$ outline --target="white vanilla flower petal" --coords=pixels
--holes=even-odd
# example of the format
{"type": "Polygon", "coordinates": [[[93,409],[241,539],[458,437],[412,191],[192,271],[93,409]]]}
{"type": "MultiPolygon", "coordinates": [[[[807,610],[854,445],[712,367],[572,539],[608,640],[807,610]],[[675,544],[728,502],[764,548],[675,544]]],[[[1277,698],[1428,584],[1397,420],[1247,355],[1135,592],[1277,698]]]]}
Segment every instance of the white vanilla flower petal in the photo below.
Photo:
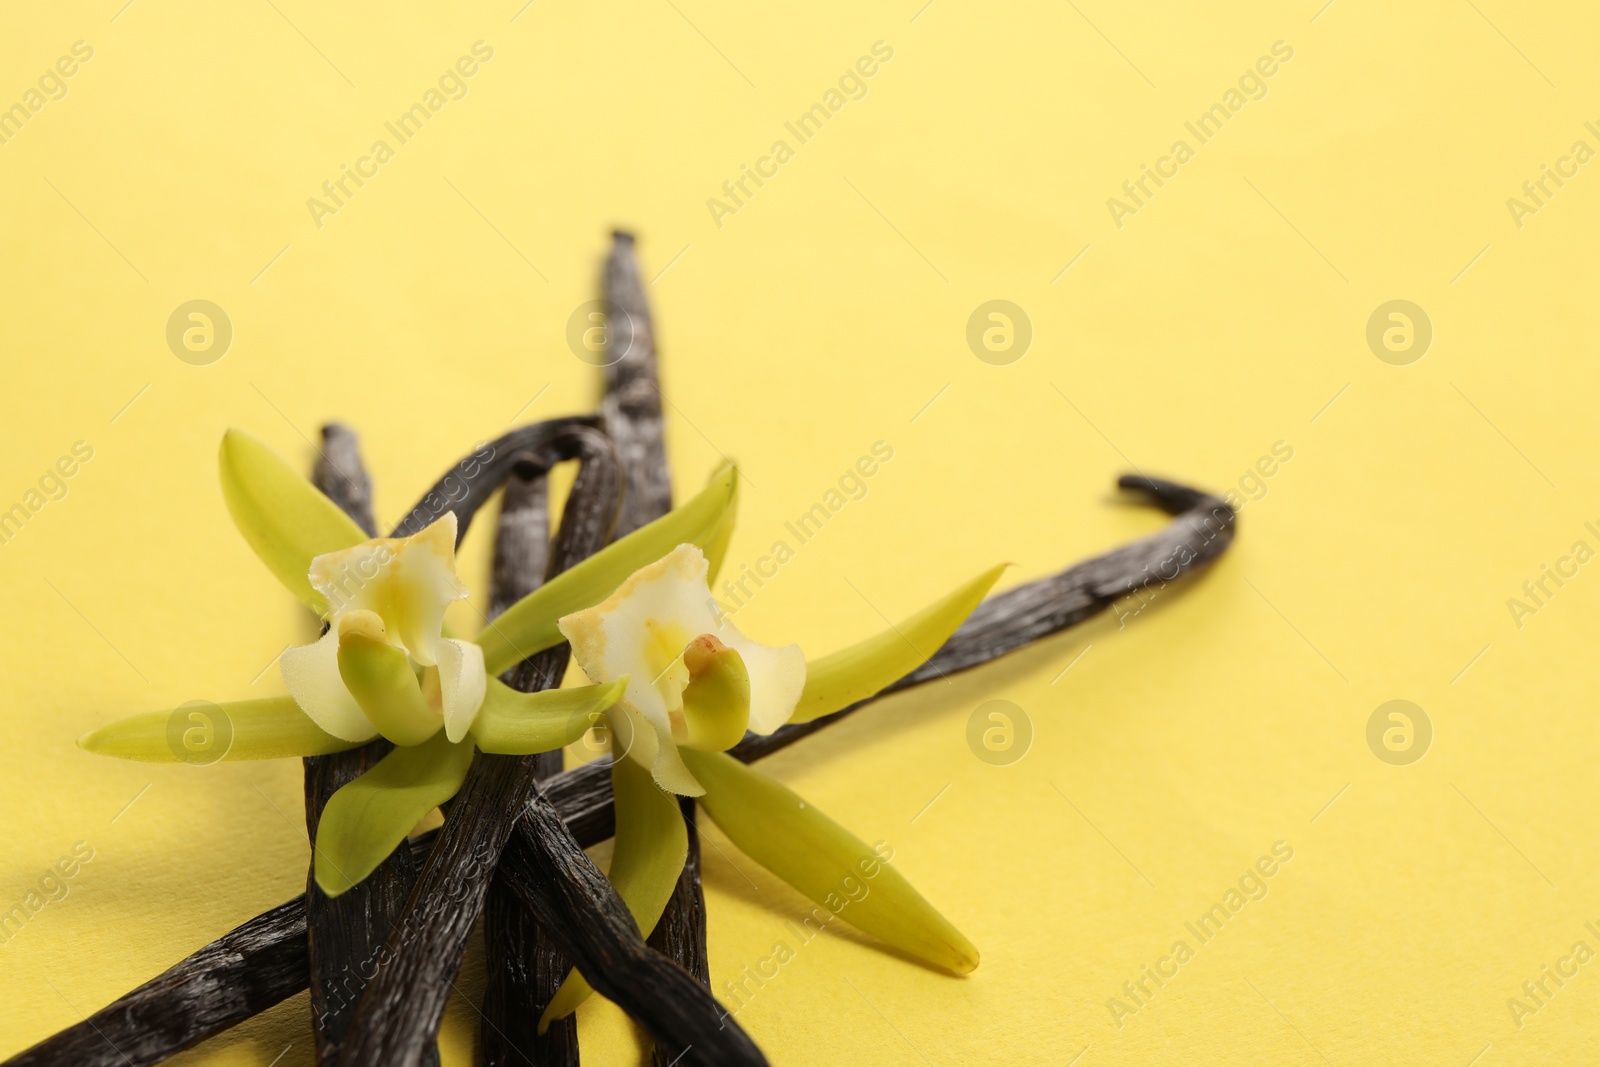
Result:
{"type": "Polygon", "coordinates": [[[309,577],[312,587],[328,600],[327,620],[335,623],[351,610],[374,610],[377,606],[374,594],[377,586],[386,580],[386,569],[392,561],[396,551],[397,539],[373,539],[345,549],[317,556],[311,562],[309,577]]]}
{"type": "Polygon", "coordinates": [[[561,618],[558,627],[571,644],[574,658],[593,682],[603,683],[630,678],[622,701],[641,714],[659,732],[670,739],[670,712],[681,707],[681,692],[689,677],[680,660],[683,650],[697,635],[715,630],[716,623],[706,582],[707,566],[704,556],[695,547],[683,544],[662,559],[634,573],[611,596],[597,606],[561,618]]]}
{"type": "Polygon", "coordinates": [[[441,639],[437,645],[438,675],[445,732],[452,743],[462,741],[473,724],[485,698],[487,680],[482,649],[474,643],[455,639],[441,639]]]}
{"type": "Polygon", "coordinates": [[[377,736],[377,731],[348,691],[341,677],[338,662],[339,635],[335,627],[312,645],[291,647],[280,658],[281,672],[289,693],[301,710],[324,731],[346,741],[364,742],[377,736]]]}
{"type": "Polygon", "coordinates": [[[396,564],[396,579],[400,590],[394,601],[395,618],[389,623],[397,629],[413,659],[426,667],[437,663],[436,645],[439,641],[447,608],[451,602],[467,598],[468,592],[457,578],[455,569],[456,517],[452,511],[447,513],[401,547],[396,564]]]}
{"type": "Polygon", "coordinates": [[[450,511],[412,537],[376,539],[345,550],[318,556],[311,563],[310,580],[313,587],[327,598],[333,621],[352,610],[372,610],[383,618],[390,641],[404,648],[419,665],[432,666],[438,661],[436,649],[448,604],[468,595],[455,573],[456,516],[450,511]]]}
{"type": "Polygon", "coordinates": [[[729,621],[724,620],[720,628],[712,632],[716,637],[739,654],[749,675],[750,700],[749,729],[759,734],[770,734],[791,718],[804,687],[806,672],[806,660],[798,644],[773,648],[747,638],[729,621]]]}
{"type": "Polygon", "coordinates": [[[626,703],[624,698],[605,712],[613,735],[613,758],[626,758],[634,760],[650,771],[656,784],[666,791],[683,796],[701,796],[706,791],[687,768],[671,736],[670,728],[660,726],[626,703]]]}

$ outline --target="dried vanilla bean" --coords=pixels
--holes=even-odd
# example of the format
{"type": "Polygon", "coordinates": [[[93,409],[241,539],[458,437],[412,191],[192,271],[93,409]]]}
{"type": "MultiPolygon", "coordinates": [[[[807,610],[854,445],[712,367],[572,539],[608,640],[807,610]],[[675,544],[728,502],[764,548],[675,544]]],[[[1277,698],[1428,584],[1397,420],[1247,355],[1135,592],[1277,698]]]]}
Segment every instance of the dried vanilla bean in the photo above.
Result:
{"type": "MultiPolygon", "coordinates": [[[[607,311],[606,388],[602,404],[605,429],[615,443],[626,477],[627,489],[615,536],[619,537],[666,514],[671,508],[671,484],[664,443],[664,424],[654,324],[635,253],[633,235],[621,230],[613,232],[613,248],[602,271],[602,290],[607,311]]],[[[686,823],[688,849],[683,870],[657,924],[648,939],[649,945],[676,961],[706,985],[710,984],[704,895],[700,875],[700,848],[694,800],[682,797],[679,805],[686,823]]],[[[673,1063],[682,1050],[657,1046],[653,1054],[657,1067],[673,1063]]]]}
{"type": "Polygon", "coordinates": [[[748,1035],[706,987],[671,960],[647,947],[616,890],[571,838],[558,811],[545,796],[537,794],[518,822],[511,844],[502,857],[502,871],[539,920],[540,925],[574,961],[587,980],[601,994],[621,1005],[662,1045],[684,1048],[679,1063],[684,1067],[754,1067],[768,1063],[748,1035]],[[597,909],[593,902],[598,899],[609,902],[597,909]]]}
{"type": "MultiPolygon", "coordinates": [[[[404,908],[420,867],[404,848],[387,858],[360,884],[336,899],[330,899],[315,885],[314,865],[308,865],[306,905],[310,998],[317,1063],[333,1064],[364,983],[361,970],[375,957],[404,908]]],[[[322,428],[323,446],[312,473],[313,483],[360,526],[369,537],[377,536],[372,507],[372,485],[361,456],[357,434],[340,423],[328,423],[322,428]]],[[[304,758],[304,791],[308,840],[315,841],[321,813],[335,792],[377,764],[394,746],[381,737],[357,750],[304,758]]]]}
{"type": "MultiPolygon", "coordinates": [[[[310,937],[312,1006],[319,1064],[336,1063],[339,1046],[377,958],[403,912],[419,871],[403,851],[397,851],[362,882],[335,900],[327,899],[308,872],[308,924],[310,937]]],[[[572,417],[528,424],[474,449],[441,478],[395,528],[393,537],[416,533],[449,510],[455,512],[461,537],[476,512],[508,476],[519,455],[544,449],[560,436],[576,427],[593,426],[594,418],[572,417]]],[[[371,485],[360,459],[357,438],[347,427],[332,423],[323,430],[324,449],[313,471],[313,482],[375,536],[371,510],[371,485]]],[[[314,841],[320,811],[335,791],[377,763],[392,746],[380,739],[360,749],[306,760],[306,804],[308,831],[314,841]]],[[[429,1051],[427,1063],[437,1062],[437,1052],[429,1051]]]]}
{"type": "MultiPolygon", "coordinates": [[[[85,1067],[146,1067],[216,1034],[306,987],[303,896],[271,910],[205,947],[107,1007],[6,1062],[4,1067],[81,1064],[85,1067]],[[128,1051],[126,1059],[107,1040],[128,1051]]],[[[1156,534],[986,600],[929,662],[885,692],[982,664],[1091,617],[1126,595],[1158,595],[1165,585],[1198,570],[1225,552],[1234,534],[1235,514],[1221,499],[1174,483],[1128,475],[1118,481],[1122,488],[1142,492],[1176,519],[1156,534]]],[[[578,844],[586,847],[612,836],[614,817],[608,768],[603,761],[560,774],[544,787],[544,796],[578,844]]],[[[775,752],[858,709],[863,703],[812,723],[784,727],[767,737],[748,736],[732,753],[748,763],[775,752]]],[[[537,844],[525,842],[520,827],[508,846],[502,869],[516,871],[538,863],[537,844]]],[[[414,855],[431,846],[435,831],[412,842],[414,855]]],[[[612,1000],[620,997],[590,980],[612,1000]]]]}
{"type": "MultiPolygon", "coordinates": [[[[369,981],[343,1046],[339,1063],[347,1067],[369,1064],[385,1067],[410,1067],[420,1062],[441,1020],[468,937],[483,906],[492,875],[518,816],[537,793],[531,758],[487,755],[478,752],[422,871],[402,919],[387,941],[387,958],[369,981]]],[[[550,443],[562,458],[582,459],[550,557],[547,576],[555,575],[604,546],[613,528],[622,490],[621,475],[607,438],[594,429],[570,428],[550,443]]],[[[507,673],[512,685],[527,692],[560,685],[571,652],[564,643],[531,657],[507,673]]]]}
{"type": "Polygon", "coordinates": [[[372,483],[361,454],[359,437],[350,427],[338,422],[329,422],[322,427],[323,446],[313,467],[313,483],[351,518],[370,537],[377,537],[377,525],[374,517],[372,483]]]}
{"type": "Polygon", "coordinates": [[[1222,499],[1168,480],[1125,474],[1118,479],[1119,489],[1140,494],[1175,518],[1160,531],[1115,550],[986,599],[927,662],[875,696],[810,723],[787,725],[767,736],[750,735],[730,753],[749,763],[816,731],[880,697],[984,663],[1088,619],[1129,595],[1138,599],[1138,609],[1130,608],[1125,617],[1136,615],[1170,583],[1223,555],[1235,535],[1236,514],[1222,499]]]}
{"type": "Polygon", "coordinates": [[[568,416],[522,426],[476,448],[442,476],[396,526],[393,536],[407,536],[420,531],[448,510],[455,513],[458,523],[458,546],[479,508],[486,503],[507,479],[513,467],[527,455],[544,453],[558,436],[578,428],[593,428],[600,424],[596,416],[568,416]]]}
{"type": "MultiPolygon", "coordinates": [[[[490,884],[484,915],[487,978],[480,1028],[481,1058],[486,1067],[577,1067],[580,1061],[576,1014],[552,1021],[543,1035],[538,1032],[539,1019],[572,967],[572,962],[542,929],[504,873],[498,868],[490,884]]],[[[543,782],[560,775],[564,767],[560,751],[530,756],[536,781],[543,782]]]]}
{"type": "Polygon", "coordinates": [[[498,517],[492,558],[489,620],[496,618],[525,595],[542,585],[549,558],[549,491],[543,464],[534,453],[524,453],[516,458],[505,485],[500,513],[498,517]]]}
{"type": "MultiPolygon", "coordinates": [[[[538,1020],[570,968],[570,962],[543,933],[504,875],[497,872],[490,884],[484,922],[487,979],[480,1029],[481,1057],[487,1067],[576,1067],[580,1063],[575,1014],[553,1021],[544,1034],[538,1034],[538,1020]]],[[[530,455],[514,467],[504,491],[494,547],[489,618],[494,618],[542,583],[549,555],[548,484],[542,469],[530,455]]],[[[535,779],[544,782],[564,769],[560,750],[532,757],[535,779]]]]}
{"type": "Polygon", "coordinates": [[[271,1007],[306,987],[307,965],[304,897],[299,897],[254,918],[79,1023],[61,1031],[6,1061],[6,1067],[142,1067],[158,1063],[271,1007]]]}
{"type": "Polygon", "coordinates": [[[634,251],[634,235],[621,230],[613,232],[613,247],[602,271],[602,293],[607,312],[605,390],[601,407],[604,428],[613,442],[626,478],[627,487],[615,534],[618,538],[665,514],[671,507],[671,488],[664,443],[664,429],[654,325],[634,251]]]}
{"type": "MultiPolygon", "coordinates": [[[[307,988],[306,897],[299,896],[251,919],[89,1017],[5,1061],[5,1067],[148,1067],[163,1061],[266,1010],[307,988]]],[[[413,864],[420,865],[432,841],[429,834],[408,844],[413,864]]]]}

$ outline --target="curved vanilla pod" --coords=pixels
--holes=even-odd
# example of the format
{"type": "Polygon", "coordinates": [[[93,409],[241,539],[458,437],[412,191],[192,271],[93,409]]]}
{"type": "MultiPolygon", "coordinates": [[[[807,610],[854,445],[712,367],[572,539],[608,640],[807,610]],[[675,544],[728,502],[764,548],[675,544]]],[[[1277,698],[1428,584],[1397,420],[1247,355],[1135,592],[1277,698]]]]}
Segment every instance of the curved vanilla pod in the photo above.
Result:
{"type": "MultiPolygon", "coordinates": [[[[344,1033],[367,981],[365,976],[405,906],[420,867],[408,850],[398,850],[362,883],[336,899],[330,899],[315,886],[314,871],[308,871],[311,1002],[319,1065],[334,1062],[344,1033]]],[[[392,531],[392,537],[418,533],[449,509],[457,515],[458,545],[476,512],[510,476],[520,458],[545,452],[557,438],[576,427],[593,427],[598,421],[594,416],[575,416],[542,421],[518,427],[462,456],[428,489],[392,531]]],[[[313,484],[360,524],[368,537],[377,536],[377,526],[371,522],[371,484],[363,464],[356,435],[342,424],[330,423],[323,428],[323,446],[313,472],[313,484]]],[[[315,840],[321,810],[338,790],[378,763],[392,746],[381,739],[357,750],[306,760],[305,796],[308,834],[315,840]]],[[[437,1050],[430,1050],[432,1063],[437,1063],[437,1050]]]]}
{"type": "Polygon", "coordinates": [[[764,1065],[767,1061],[730,1012],[716,1001],[709,990],[675,962],[646,946],[615,889],[570,836],[561,815],[545,796],[537,795],[525,812],[501,861],[501,873],[534,913],[540,925],[602,995],[620,1005],[649,1032],[660,1046],[684,1049],[678,1054],[680,1066],[730,1067],[764,1065]],[[597,909],[592,902],[598,898],[609,902],[597,909]]]}
{"type": "MultiPolygon", "coordinates": [[[[406,908],[386,943],[389,960],[368,982],[340,1050],[339,1063],[345,1067],[379,1063],[385,1067],[417,1067],[433,1043],[471,930],[484,904],[494,870],[519,813],[537,793],[531,758],[477,754],[418,878],[406,908]]],[[[548,562],[547,581],[600,550],[612,530],[622,489],[620,472],[608,440],[595,429],[566,430],[545,454],[547,465],[564,458],[582,459],[548,562]]],[[[560,684],[571,655],[563,643],[523,661],[507,676],[513,686],[526,692],[555,688],[560,684]]]]}
{"type": "Polygon", "coordinates": [[[633,234],[619,230],[613,232],[613,246],[602,271],[601,285],[607,313],[605,387],[601,403],[602,426],[613,442],[626,479],[626,489],[615,536],[621,537],[667,513],[672,507],[671,481],[665,454],[662,396],[660,390],[653,320],[635,254],[633,234]]]}
{"type": "MultiPolygon", "coordinates": [[[[607,313],[607,361],[602,408],[605,429],[614,441],[629,485],[616,533],[619,537],[667,513],[672,505],[671,481],[665,451],[662,400],[653,319],[631,232],[617,230],[602,272],[601,287],[607,313]]],[[[647,942],[696,976],[703,985],[710,986],[705,903],[700,875],[700,850],[693,799],[679,800],[687,838],[687,855],[672,895],[647,942]]],[[[732,517],[705,546],[713,578],[725,554],[732,531],[732,517]]],[[[657,1045],[651,1054],[655,1067],[668,1067],[682,1050],[657,1045]]]]}
{"type": "MultiPolygon", "coordinates": [[[[304,922],[313,1035],[318,1065],[332,1064],[372,962],[405,904],[420,866],[420,855],[402,847],[385,859],[362,883],[336,898],[330,898],[316,885],[314,856],[307,873],[304,922]]],[[[322,429],[323,445],[312,471],[312,483],[357,523],[367,537],[377,537],[377,527],[371,512],[371,481],[363,462],[356,433],[340,423],[327,423],[322,429]]],[[[308,840],[316,841],[323,809],[340,789],[376,767],[394,748],[381,737],[355,750],[304,759],[304,804],[308,840]]],[[[437,1048],[433,1049],[432,1064],[438,1064],[437,1048]]]]}
{"type": "MultiPolygon", "coordinates": [[[[484,913],[486,984],[482,1000],[478,1042],[484,1067],[580,1067],[576,1019],[569,1016],[539,1033],[537,1022],[571,966],[512,889],[498,870],[491,882],[484,913]]],[[[544,471],[534,455],[526,455],[507,480],[496,525],[488,616],[492,619],[543,583],[549,555],[549,493],[544,471]]],[[[563,753],[554,751],[532,756],[533,774],[541,782],[562,773],[563,753]]]]}
{"type": "Polygon", "coordinates": [[[460,460],[439,479],[396,526],[391,536],[407,536],[419,532],[449,510],[457,515],[459,545],[476,513],[509,478],[514,467],[532,454],[545,454],[557,439],[578,428],[596,428],[600,421],[595,415],[563,417],[524,425],[480,446],[460,460]]]}
{"type": "Polygon", "coordinates": [[[1163,529],[1132,543],[984,600],[930,660],[873,696],[813,721],[786,725],[768,736],[750,735],[729,754],[747,762],[759,759],[853,712],[879,697],[980,665],[1088,619],[1130,595],[1138,602],[1122,616],[1130,619],[1159,597],[1166,587],[1220,557],[1232,543],[1238,522],[1234,510],[1219,497],[1168,480],[1126,473],[1117,480],[1119,489],[1138,494],[1176,518],[1163,529]]]}

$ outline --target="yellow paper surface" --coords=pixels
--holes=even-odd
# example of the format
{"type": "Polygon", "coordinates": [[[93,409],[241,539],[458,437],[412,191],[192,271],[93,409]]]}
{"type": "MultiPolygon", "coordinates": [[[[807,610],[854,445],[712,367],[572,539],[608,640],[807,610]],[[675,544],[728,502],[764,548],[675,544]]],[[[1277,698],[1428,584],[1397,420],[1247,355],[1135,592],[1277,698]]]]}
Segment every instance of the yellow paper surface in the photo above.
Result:
{"type": "MultiPolygon", "coordinates": [[[[1151,8],[1103,3],[748,6],[710,3],[192,4],[107,2],[13,7],[0,17],[0,106],[22,105],[2,144],[0,509],[25,508],[0,550],[0,678],[0,907],[30,912],[0,946],[0,1054],[65,1027],[303,886],[308,852],[295,763],[144,767],[87,756],[73,738],[132,711],[281,693],[273,657],[313,627],[232,530],[215,477],[223,429],[243,426],[308,470],[320,423],[338,417],[361,431],[384,526],[471,445],[518,422],[591,408],[599,376],[568,349],[568,320],[591,298],[611,225],[636,228],[660,332],[672,470],[681,496],[727,454],[747,474],[729,576],[787,542],[793,553],[739,611],[746,632],[822,653],[874,632],[994,561],[1015,560],[1008,586],[1153,531],[1163,517],[1114,500],[1118,472],[1156,472],[1244,499],[1238,543],[1213,571],[1122,624],[1108,616],[991,666],[892,699],[762,765],[867,840],[889,842],[902,871],[981,948],[979,971],[955,980],[879,950],[838,923],[806,944],[792,930],[806,903],[705,829],[712,975],[718,990],[793,950],[737,1014],[777,1064],[1566,1063],[1593,1047],[1600,967],[1569,956],[1600,924],[1594,612],[1600,607],[1593,245],[1600,214],[1593,13],[1573,5],[1304,3],[1151,8]],[[1394,366],[1368,347],[1368,319],[1393,299],[1423,308],[1434,336],[1421,360],[1394,366]],[[1433,736],[1424,759],[1397,767],[1368,747],[1368,719],[1397,698],[1422,708],[1433,736]],[[173,311],[196,299],[224,309],[233,339],[220,360],[180,361],[166,339],[173,311]],[[974,310],[994,299],[1022,308],[1033,336],[1020,361],[980,361],[966,338],[974,310]],[[968,744],[969,720],[997,698],[1021,708],[1032,739],[1020,761],[987,763],[968,744]],[[804,545],[788,529],[880,442],[893,453],[804,545]],[[347,168],[366,170],[331,213],[306,204],[347,168]],[[1293,858],[1259,881],[1245,876],[1280,841],[1293,858]],[[1227,921],[1205,942],[1186,927],[1220,903],[1227,921]],[[404,141],[386,128],[419,102],[427,120],[404,141]],[[58,883],[46,871],[77,848],[93,856],[58,883]]],[[[311,1063],[304,995],[187,1055],[205,1064],[311,1063]]],[[[596,1000],[580,1016],[588,1062],[630,1062],[636,1038],[619,1011],[596,1000]]],[[[442,1038],[446,1063],[471,1062],[483,968],[475,948],[442,1038]]],[[[483,605],[492,512],[468,536],[464,572],[483,605]]]]}

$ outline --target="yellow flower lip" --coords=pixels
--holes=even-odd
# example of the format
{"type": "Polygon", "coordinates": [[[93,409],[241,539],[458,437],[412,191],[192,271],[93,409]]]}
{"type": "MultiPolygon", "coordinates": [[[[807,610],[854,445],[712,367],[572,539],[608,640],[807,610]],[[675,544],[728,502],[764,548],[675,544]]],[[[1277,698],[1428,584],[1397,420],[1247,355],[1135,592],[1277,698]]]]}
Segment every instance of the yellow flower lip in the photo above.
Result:
{"type": "Polygon", "coordinates": [[[359,609],[348,612],[339,618],[337,628],[341,643],[347,635],[357,635],[388,643],[387,630],[379,613],[370,610],[359,609]]]}
{"type": "Polygon", "coordinates": [[[723,751],[739,743],[749,725],[751,677],[740,654],[711,634],[703,634],[691,641],[682,656],[690,680],[681,693],[681,707],[672,717],[674,739],[680,744],[705,751],[723,751]]]}
{"type": "Polygon", "coordinates": [[[406,652],[382,639],[381,624],[376,635],[369,620],[358,618],[348,628],[342,618],[338,633],[337,668],[345,687],[367,717],[384,737],[400,746],[419,745],[443,729],[444,722],[440,711],[429,706],[406,652]]]}

